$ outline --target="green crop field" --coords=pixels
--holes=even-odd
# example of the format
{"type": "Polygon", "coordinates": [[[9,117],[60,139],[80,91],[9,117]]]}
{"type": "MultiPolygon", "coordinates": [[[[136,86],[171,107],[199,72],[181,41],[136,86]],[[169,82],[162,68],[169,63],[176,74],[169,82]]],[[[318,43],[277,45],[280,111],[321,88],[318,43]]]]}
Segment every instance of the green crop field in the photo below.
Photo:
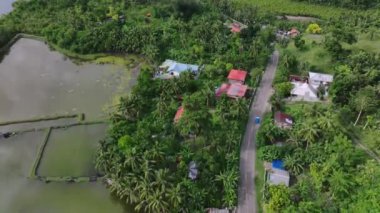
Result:
{"type": "MultiPolygon", "coordinates": [[[[300,15],[318,17],[323,19],[327,19],[337,17],[344,13],[348,13],[352,12],[357,13],[362,13],[360,12],[343,8],[339,8],[320,5],[314,5],[310,6],[310,4],[288,0],[234,0],[239,1],[243,3],[253,4],[257,6],[261,11],[267,12],[271,12],[281,14],[296,15],[300,15]]],[[[369,11],[363,11],[364,13],[369,11]]]]}

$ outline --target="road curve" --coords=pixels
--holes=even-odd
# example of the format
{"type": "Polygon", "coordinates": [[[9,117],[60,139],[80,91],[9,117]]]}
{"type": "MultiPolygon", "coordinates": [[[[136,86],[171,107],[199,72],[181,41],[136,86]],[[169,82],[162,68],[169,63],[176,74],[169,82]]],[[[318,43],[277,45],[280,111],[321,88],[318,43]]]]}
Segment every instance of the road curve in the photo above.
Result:
{"type": "Polygon", "coordinates": [[[269,108],[269,99],[273,91],[272,85],[279,59],[279,52],[275,51],[272,55],[263,76],[259,87],[257,91],[249,113],[249,120],[246,127],[246,130],[241,148],[240,157],[240,179],[239,194],[238,213],[254,213],[258,212],[254,178],[255,178],[256,144],[256,133],[259,127],[260,126],[255,124],[255,117],[258,116],[262,117],[269,108]]]}

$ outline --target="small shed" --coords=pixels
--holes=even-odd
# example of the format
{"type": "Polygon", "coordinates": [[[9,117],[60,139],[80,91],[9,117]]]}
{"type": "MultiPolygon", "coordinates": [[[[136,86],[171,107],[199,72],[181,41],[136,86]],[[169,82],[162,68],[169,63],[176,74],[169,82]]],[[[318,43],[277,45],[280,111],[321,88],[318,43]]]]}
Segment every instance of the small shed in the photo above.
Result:
{"type": "Polygon", "coordinates": [[[293,124],[293,120],[291,116],[289,115],[278,111],[278,112],[275,113],[274,118],[275,125],[281,128],[291,128],[293,124]]]}
{"type": "Polygon", "coordinates": [[[290,176],[289,172],[284,169],[282,160],[276,160],[272,162],[271,163],[267,162],[264,163],[265,170],[266,172],[265,177],[266,175],[266,181],[270,184],[276,185],[283,184],[286,186],[289,186],[290,180],[290,176]]]}
{"type": "Polygon", "coordinates": [[[191,161],[189,164],[189,172],[188,177],[192,180],[194,180],[198,178],[198,176],[199,172],[197,163],[195,161],[191,161]]]}
{"type": "Polygon", "coordinates": [[[244,84],[247,74],[247,71],[242,70],[238,70],[234,69],[232,70],[231,70],[227,78],[228,78],[230,84],[234,84],[236,83],[240,84],[244,84]]]}

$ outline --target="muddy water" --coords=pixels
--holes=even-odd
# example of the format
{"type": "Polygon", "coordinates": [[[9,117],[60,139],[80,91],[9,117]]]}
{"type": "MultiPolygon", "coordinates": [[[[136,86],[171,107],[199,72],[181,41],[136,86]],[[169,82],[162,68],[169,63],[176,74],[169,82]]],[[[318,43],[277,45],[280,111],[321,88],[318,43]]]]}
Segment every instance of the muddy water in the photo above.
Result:
{"type": "Polygon", "coordinates": [[[0,0],[0,16],[7,13],[11,12],[12,8],[12,3],[16,1],[17,0],[0,0]]]}
{"type": "Polygon", "coordinates": [[[96,172],[94,168],[94,154],[98,146],[98,143],[105,135],[106,124],[96,125],[77,126],[64,129],[53,129],[48,140],[45,150],[45,152],[38,170],[38,175],[43,176],[61,177],[64,176],[80,177],[91,176],[95,176],[96,172]]]}
{"type": "MultiPolygon", "coordinates": [[[[86,114],[86,120],[96,120],[105,118],[104,108],[112,99],[115,94],[127,93],[131,85],[125,82],[133,83],[127,77],[129,72],[124,67],[109,65],[98,65],[87,63],[77,65],[58,53],[50,50],[43,42],[27,39],[22,39],[13,45],[9,53],[0,64],[0,122],[26,119],[55,114],[69,114],[82,112],[86,114]]],[[[112,199],[108,190],[100,183],[49,183],[45,183],[27,178],[36,156],[38,148],[45,137],[46,131],[33,132],[21,134],[7,139],[0,139],[0,212],[57,213],[86,212],[105,213],[132,212],[119,203],[112,199]]],[[[52,134],[53,143],[47,146],[42,161],[41,171],[53,175],[64,175],[90,174],[94,173],[93,158],[96,143],[104,134],[105,126],[98,126],[94,128],[78,128],[57,131],[52,134]],[[75,162],[79,165],[72,166],[75,162]],[[74,145],[69,145],[77,141],[74,145]],[[46,157],[49,161],[44,161],[46,157]]],[[[52,121],[42,124],[31,123],[21,125],[22,128],[32,128],[36,126],[62,125],[62,120],[56,123],[52,121]]],[[[8,127],[0,127],[0,132],[12,129],[9,125],[8,127]]]]}
{"type": "Polygon", "coordinates": [[[115,89],[116,80],[121,80],[121,75],[124,68],[118,66],[106,65],[99,65],[86,63],[79,66],[68,60],[58,52],[52,52],[42,42],[29,39],[22,39],[12,46],[10,53],[4,59],[0,65],[0,120],[4,121],[31,118],[45,115],[62,114],[69,114],[81,112],[85,112],[87,118],[91,119],[103,117],[102,106],[109,102],[115,89]]]}

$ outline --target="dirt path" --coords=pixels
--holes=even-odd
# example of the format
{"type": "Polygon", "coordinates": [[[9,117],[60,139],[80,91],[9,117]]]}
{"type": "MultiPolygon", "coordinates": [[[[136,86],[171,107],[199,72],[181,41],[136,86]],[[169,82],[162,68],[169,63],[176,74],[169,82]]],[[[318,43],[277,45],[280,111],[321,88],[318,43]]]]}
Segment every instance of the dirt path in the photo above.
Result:
{"type": "Polygon", "coordinates": [[[273,91],[272,87],[272,83],[274,78],[278,63],[279,59],[279,52],[275,51],[272,56],[268,64],[257,92],[253,103],[250,110],[250,117],[246,127],[246,131],[244,137],[243,143],[241,147],[240,160],[240,178],[239,196],[238,213],[250,213],[257,212],[257,203],[254,178],[255,178],[256,143],[255,145],[256,133],[260,125],[255,125],[255,117],[257,116],[262,117],[269,108],[269,99],[273,91]]]}
{"type": "Polygon", "coordinates": [[[279,16],[276,18],[280,19],[283,19],[291,21],[309,22],[320,21],[320,19],[314,17],[302,16],[298,16],[287,15],[283,16],[279,16]]]}

